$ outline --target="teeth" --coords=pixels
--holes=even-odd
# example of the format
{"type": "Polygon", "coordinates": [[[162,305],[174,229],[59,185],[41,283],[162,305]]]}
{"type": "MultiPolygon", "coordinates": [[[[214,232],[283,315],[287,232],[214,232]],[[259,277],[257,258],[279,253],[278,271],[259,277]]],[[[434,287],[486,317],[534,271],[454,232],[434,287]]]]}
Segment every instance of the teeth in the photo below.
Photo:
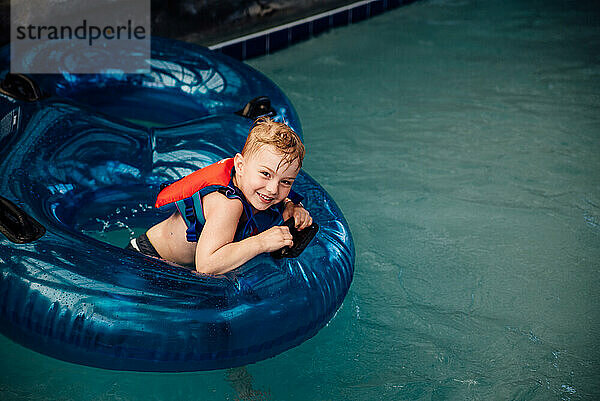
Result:
{"type": "Polygon", "coordinates": [[[258,195],[263,199],[267,201],[270,201],[275,198],[269,197],[268,197],[259,193],[258,195]]]}

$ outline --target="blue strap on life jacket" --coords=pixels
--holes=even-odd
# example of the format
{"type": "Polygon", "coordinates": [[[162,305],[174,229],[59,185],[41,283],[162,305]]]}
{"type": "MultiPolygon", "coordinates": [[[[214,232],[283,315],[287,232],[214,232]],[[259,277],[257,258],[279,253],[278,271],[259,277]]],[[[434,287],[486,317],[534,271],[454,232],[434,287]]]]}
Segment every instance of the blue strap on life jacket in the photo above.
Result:
{"type": "Polygon", "coordinates": [[[176,205],[185,221],[187,227],[186,236],[187,241],[192,242],[196,242],[198,239],[198,234],[201,230],[205,222],[201,202],[195,200],[200,198],[198,192],[191,197],[176,202],[176,205]]]}

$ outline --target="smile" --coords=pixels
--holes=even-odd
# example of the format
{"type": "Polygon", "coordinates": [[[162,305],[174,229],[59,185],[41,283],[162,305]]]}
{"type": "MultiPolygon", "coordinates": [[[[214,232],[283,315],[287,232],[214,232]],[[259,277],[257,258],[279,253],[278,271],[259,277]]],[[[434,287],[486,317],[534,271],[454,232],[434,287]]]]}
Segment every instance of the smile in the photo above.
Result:
{"type": "Polygon", "coordinates": [[[276,198],[270,197],[269,197],[265,195],[258,193],[257,193],[259,197],[263,202],[268,203],[269,203],[275,199],[276,198]]]}

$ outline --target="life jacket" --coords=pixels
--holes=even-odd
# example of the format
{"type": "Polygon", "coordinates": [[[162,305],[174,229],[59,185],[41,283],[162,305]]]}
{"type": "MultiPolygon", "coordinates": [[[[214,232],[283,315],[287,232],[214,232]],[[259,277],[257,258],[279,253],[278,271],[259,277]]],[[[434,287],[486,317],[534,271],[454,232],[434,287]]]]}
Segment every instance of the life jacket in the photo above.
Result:
{"type": "Polygon", "coordinates": [[[188,242],[197,242],[206,220],[203,212],[202,197],[210,193],[218,191],[230,199],[238,199],[242,202],[245,218],[241,218],[233,241],[238,241],[263,231],[273,226],[282,224],[283,205],[280,203],[254,214],[251,206],[239,188],[233,184],[234,168],[234,161],[232,157],[210,165],[194,172],[167,186],[158,193],[155,207],[159,208],[168,204],[175,203],[187,226],[186,237],[188,242]]]}

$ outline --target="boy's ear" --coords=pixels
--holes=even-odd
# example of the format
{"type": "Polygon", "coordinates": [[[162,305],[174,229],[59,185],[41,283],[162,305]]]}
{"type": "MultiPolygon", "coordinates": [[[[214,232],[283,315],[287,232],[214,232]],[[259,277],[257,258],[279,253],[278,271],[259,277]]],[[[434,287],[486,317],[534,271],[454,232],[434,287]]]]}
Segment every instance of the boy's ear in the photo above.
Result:
{"type": "Polygon", "coordinates": [[[244,160],[243,156],[239,153],[237,153],[234,157],[234,167],[237,175],[243,174],[244,160]]]}

